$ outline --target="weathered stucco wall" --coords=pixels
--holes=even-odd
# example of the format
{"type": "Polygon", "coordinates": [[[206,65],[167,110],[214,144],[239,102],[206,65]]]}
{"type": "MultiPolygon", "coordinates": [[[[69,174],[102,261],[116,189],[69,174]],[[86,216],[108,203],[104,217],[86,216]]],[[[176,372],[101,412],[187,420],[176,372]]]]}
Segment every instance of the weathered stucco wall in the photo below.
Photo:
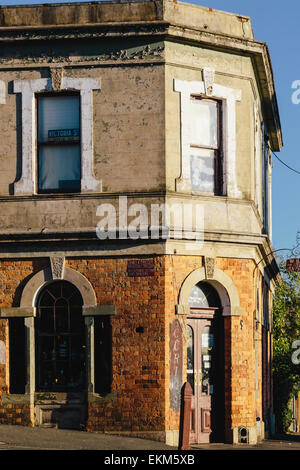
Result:
{"type": "MultiPolygon", "coordinates": [[[[164,183],[164,88],[164,72],[163,67],[148,66],[138,68],[126,67],[94,69],[88,68],[84,70],[75,68],[67,69],[64,74],[65,77],[74,77],[101,78],[101,90],[94,92],[93,116],[94,146],[94,174],[97,179],[102,180],[104,192],[127,191],[131,192],[163,189],[164,183]]],[[[6,136],[5,141],[0,150],[0,160],[1,166],[0,189],[1,195],[8,195],[10,191],[9,184],[14,182],[16,178],[16,170],[20,168],[21,146],[20,124],[20,105],[20,95],[12,93],[9,83],[15,80],[33,80],[46,75],[47,71],[10,71],[0,72],[0,79],[5,80],[9,91],[7,97],[6,104],[0,106],[0,134],[6,136]]]]}
{"type": "Polygon", "coordinates": [[[54,25],[66,25],[77,24],[81,25],[126,22],[164,20],[173,23],[184,24],[192,28],[199,28],[208,31],[253,39],[251,23],[248,17],[229,13],[209,8],[168,0],[162,1],[135,1],[123,3],[113,2],[99,2],[70,4],[42,5],[4,6],[0,7],[0,27],[54,25]]]}
{"type": "Polygon", "coordinates": [[[62,5],[56,4],[53,9],[53,5],[23,5],[22,7],[14,6],[0,8],[0,26],[6,27],[17,26],[29,26],[52,25],[104,23],[107,22],[129,22],[145,20],[150,21],[156,19],[157,14],[154,2],[146,2],[117,3],[95,2],[86,4],[82,3],[62,5]]]}
{"type": "Polygon", "coordinates": [[[263,119],[260,100],[260,92],[251,57],[243,52],[234,54],[215,43],[216,38],[227,46],[230,37],[246,50],[262,46],[253,40],[250,19],[206,8],[163,0],[157,2],[105,3],[46,6],[0,7],[0,34],[5,40],[5,46],[0,51],[0,79],[4,82],[6,90],[4,102],[0,106],[0,135],[5,136],[0,151],[0,195],[3,207],[0,223],[1,230],[36,231],[95,227],[97,223],[96,211],[100,198],[113,194],[134,193],[138,199],[134,202],[145,202],[146,193],[176,190],[176,181],[181,175],[180,94],[174,90],[174,80],[201,81],[203,67],[215,68],[215,84],[239,90],[242,99],[235,102],[236,116],[235,136],[236,162],[232,178],[236,187],[237,201],[230,201],[223,197],[199,197],[208,214],[205,224],[206,229],[260,234],[261,230],[261,142],[255,147],[255,131],[254,106],[256,102],[259,121],[263,119]],[[93,172],[100,188],[91,195],[61,196],[37,195],[33,198],[16,196],[14,183],[20,178],[22,169],[21,94],[14,92],[14,81],[50,78],[52,67],[63,67],[65,78],[100,78],[100,89],[93,91],[93,172]],[[63,28],[56,30],[57,25],[85,25],[93,24],[106,25],[108,29],[89,31],[85,29],[69,32],[63,28]],[[182,25],[190,29],[184,32],[192,41],[169,41],[161,34],[168,21],[171,25],[170,33],[179,36],[183,34],[182,25]],[[45,24],[54,26],[50,38],[46,40],[45,30],[36,28],[45,24]],[[17,47],[10,35],[24,40],[27,34],[31,41],[22,41],[22,48],[17,47]],[[148,30],[141,24],[132,26],[135,21],[147,23],[148,30]],[[210,37],[214,48],[204,46],[210,37]],[[30,25],[35,29],[26,34],[26,27],[30,25]],[[211,212],[219,215],[212,221],[211,212]]]}
{"type": "Polygon", "coordinates": [[[159,190],[164,189],[165,183],[164,142],[164,71],[163,66],[150,66],[137,68],[123,67],[101,69],[101,92],[96,94],[94,102],[94,155],[95,177],[102,180],[103,192],[131,192],[159,190]]]}
{"type": "MultiPolygon", "coordinates": [[[[255,135],[254,104],[256,103],[259,110],[261,106],[251,59],[247,57],[193,46],[166,42],[165,51],[166,69],[166,185],[168,190],[176,192],[176,181],[180,176],[182,170],[181,165],[181,99],[180,94],[174,90],[174,80],[181,80],[189,82],[203,82],[203,68],[208,67],[215,69],[215,83],[241,92],[241,100],[235,102],[236,112],[235,132],[236,159],[235,170],[231,176],[235,181],[239,195],[234,203],[221,197],[210,197],[200,198],[205,206],[207,214],[205,228],[209,229],[234,230],[245,232],[251,231],[259,233],[261,229],[259,221],[250,201],[257,205],[261,217],[261,142],[258,143],[258,152],[255,151],[255,135]],[[258,185],[260,197],[256,201],[256,185],[258,185]],[[210,214],[214,214],[213,219],[210,214]],[[246,200],[249,204],[245,205],[246,200]]],[[[227,131],[226,126],[222,127],[226,139],[227,131]]],[[[229,165],[229,161],[225,162],[225,167],[229,165]]],[[[262,115],[260,110],[260,118],[262,121],[262,115]]],[[[232,158],[230,154],[226,158],[232,158]]]]}

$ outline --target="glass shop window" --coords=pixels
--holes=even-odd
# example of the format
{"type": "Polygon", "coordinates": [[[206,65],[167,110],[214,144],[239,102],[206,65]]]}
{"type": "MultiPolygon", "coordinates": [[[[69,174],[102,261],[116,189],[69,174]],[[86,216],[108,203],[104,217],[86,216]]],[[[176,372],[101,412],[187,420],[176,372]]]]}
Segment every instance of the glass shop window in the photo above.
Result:
{"type": "Polygon", "coordinates": [[[85,388],[86,378],[86,369],[85,365],[86,357],[85,328],[82,310],[83,301],[80,293],[72,284],[66,281],[54,281],[44,288],[38,298],[37,305],[36,330],[36,387],[38,391],[69,392],[81,391],[85,388]]]}
{"type": "Polygon", "coordinates": [[[38,125],[37,139],[38,161],[38,192],[42,193],[53,192],[57,193],[74,192],[80,191],[81,169],[80,136],[80,99],[79,95],[43,95],[38,97],[37,101],[38,125]]]}
{"type": "Polygon", "coordinates": [[[202,395],[213,395],[213,385],[212,368],[211,370],[212,362],[212,350],[214,346],[214,337],[211,326],[204,326],[201,339],[202,350],[201,351],[201,359],[202,365],[201,363],[202,373],[202,395]]]}
{"type": "Polygon", "coordinates": [[[215,100],[205,99],[198,96],[191,96],[190,103],[190,172],[192,187],[192,191],[199,191],[217,195],[223,195],[223,174],[222,151],[222,107],[221,102],[215,100]]]}
{"type": "Polygon", "coordinates": [[[194,390],[194,333],[192,327],[189,325],[187,325],[187,376],[187,380],[190,384],[193,390],[194,390]]]}

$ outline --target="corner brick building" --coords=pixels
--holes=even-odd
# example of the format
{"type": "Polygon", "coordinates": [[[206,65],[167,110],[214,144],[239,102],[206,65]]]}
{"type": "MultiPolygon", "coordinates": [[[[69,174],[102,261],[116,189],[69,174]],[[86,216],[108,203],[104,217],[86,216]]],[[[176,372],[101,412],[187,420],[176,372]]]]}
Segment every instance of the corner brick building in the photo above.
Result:
{"type": "Polygon", "coordinates": [[[183,384],[188,381],[193,389],[190,442],[255,442],[272,433],[274,422],[272,403],[272,298],[278,275],[271,240],[271,150],[278,152],[283,145],[268,46],[254,39],[249,18],[170,0],[0,6],[0,210],[0,423],[40,426],[72,427],[152,438],[177,446],[180,420],[180,397],[183,384]]]}

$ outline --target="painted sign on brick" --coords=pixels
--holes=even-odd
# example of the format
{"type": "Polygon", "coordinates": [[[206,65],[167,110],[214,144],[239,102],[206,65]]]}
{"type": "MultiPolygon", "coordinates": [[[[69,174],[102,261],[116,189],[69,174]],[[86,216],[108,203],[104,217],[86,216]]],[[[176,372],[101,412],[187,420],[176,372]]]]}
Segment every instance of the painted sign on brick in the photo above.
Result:
{"type": "Polygon", "coordinates": [[[134,277],[137,276],[152,276],[155,274],[154,261],[153,259],[142,259],[140,260],[129,260],[127,266],[127,270],[128,276],[134,277]]]}
{"type": "Polygon", "coordinates": [[[176,412],[180,411],[181,390],[182,384],[182,358],[183,354],[182,333],[182,329],[179,320],[175,319],[170,326],[170,407],[176,412]]]}

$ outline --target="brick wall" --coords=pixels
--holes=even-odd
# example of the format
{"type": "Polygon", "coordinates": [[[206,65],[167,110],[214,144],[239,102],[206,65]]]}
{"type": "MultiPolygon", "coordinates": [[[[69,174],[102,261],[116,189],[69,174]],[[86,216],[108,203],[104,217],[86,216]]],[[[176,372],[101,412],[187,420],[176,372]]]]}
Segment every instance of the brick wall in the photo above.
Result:
{"type": "MultiPolygon", "coordinates": [[[[2,341],[5,345],[5,352],[6,362],[8,359],[8,343],[7,338],[8,322],[6,319],[2,319],[1,321],[0,319],[0,341],[2,341]]],[[[6,393],[7,391],[8,379],[7,369],[5,364],[1,362],[0,367],[0,393],[6,393]]]]}
{"type": "Polygon", "coordinates": [[[7,404],[3,404],[0,394],[0,424],[21,425],[28,426],[32,426],[30,415],[30,404],[13,404],[11,403],[7,404]]]}
{"type": "Polygon", "coordinates": [[[111,259],[92,259],[68,260],[67,265],[85,275],[94,287],[98,305],[107,305],[116,304],[118,315],[111,317],[112,335],[112,364],[113,380],[111,390],[115,397],[113,402],[105,401],[90,404],[87,427],[90,431],[100,429],[119,431],[163,430],[165,413],[164,402],[165,368],[164,370],[165,352],[164,348],[165,336],[164,300],[164,287],[165,279],[163,258],[155,258],[155,275],[144,277],[127,277],[127,258],[115,258],[111,259]],[[139,327],[144,327],[141,334],[135,330],[139,327]]]}
{"type": "MultiPolygon", "coordinates": [[[[255,308],[254,273],[255,265],[252,260],[234,259],[220,259],[215,260],[217,267],[225,272],[233,281],[237,288],[242,309],[242,317],[228,317],[224,319],[225,341],[225,421],[227,429],[240,426],[254,426],[256,422],[257,408],[255,393],[255,363],[254,340],[254,324],[253,313],[255,308]],[[243,320],[243,325],[241,328],[241,320],[243,320]]],[[[167,256],[166,261],[166,359],[168,355],[168,326],[175,316],[174,306],[178,301],[179,290],[185,278],[194,270],[202,266],[202,256],[167,256]]],[[[171,410],[167,412],[166,429],[177,429],[179,422],[179,415],[174,413],[171,410]]],[[[168,359],[166,365],[166,410],[168,410],[168,392],[169,388],[168,377],[168,359]]],[[[184,319],[181,319],[183,326],[183,331],[185,331],[184,319]]],[[[186,357],[184,353],[184,367],[186,363],[186,357]]],[[[258,404],[259,409],[262,404],[258,404]]]]}
{"type": "MultiPolygon", "coordinates": [[[[91,400],[88,410],[87,429],[100,431],[155,432],[162,438],[164,430],[179,430],[179,414],[170,409],[170,368],[169,337],[170,325],[175,317],[175,306],[178,302],[178,295],[183,281],[194,270],[202,266],[202,256],[186,256],[168,255],[155,258],[155,276],[135,277],[128,276],[127,267],[128,257],[67,259],[66,265],[83,274],[91,283],[95,291],[98,305],[117,305],[117,315],[111,317],[112,337],[112,376],[111,393],[100,399],[91,400]]],[[[253,279],[255,264],[250,260],[221,258],[216,260],[218,268],[224,271],[234,282],[238,291],[242,308],[242,317],[225,317],[225,388],[226,414],[225,419],[227,429],[240,426],[254,426],[257,414],[261,416],[261,398],[255,396],[255,370],[254,327],[255,292],[253,279]]],[[[2,261],[0,265],[0,306],[17,306],[23,287],[33,274],[48,265],[48,258],[31,261],[2,261]]],[[[0,422],[29,424],[29,405],[6,404],[0,403],[0,422]]],[[[1,364],[0,369],[0,392],[7,393],[9,374],[8,368],[1,364]]],[[[7,365],[8,361],[8,321],[4,319],[0,321],[0,339],[7,343],[7,365]]],[[[183,382],[186,377],[186,353],[185,336],[183,333],[183,382]]],[[[185,320],[183,315],[178,317],[185,334],[185,320]]],[[[259,370],[259,390],[261,394],[262,371],[259,370]]],[[[261,348],[258,363],[261,364],[261,348]]]]}

